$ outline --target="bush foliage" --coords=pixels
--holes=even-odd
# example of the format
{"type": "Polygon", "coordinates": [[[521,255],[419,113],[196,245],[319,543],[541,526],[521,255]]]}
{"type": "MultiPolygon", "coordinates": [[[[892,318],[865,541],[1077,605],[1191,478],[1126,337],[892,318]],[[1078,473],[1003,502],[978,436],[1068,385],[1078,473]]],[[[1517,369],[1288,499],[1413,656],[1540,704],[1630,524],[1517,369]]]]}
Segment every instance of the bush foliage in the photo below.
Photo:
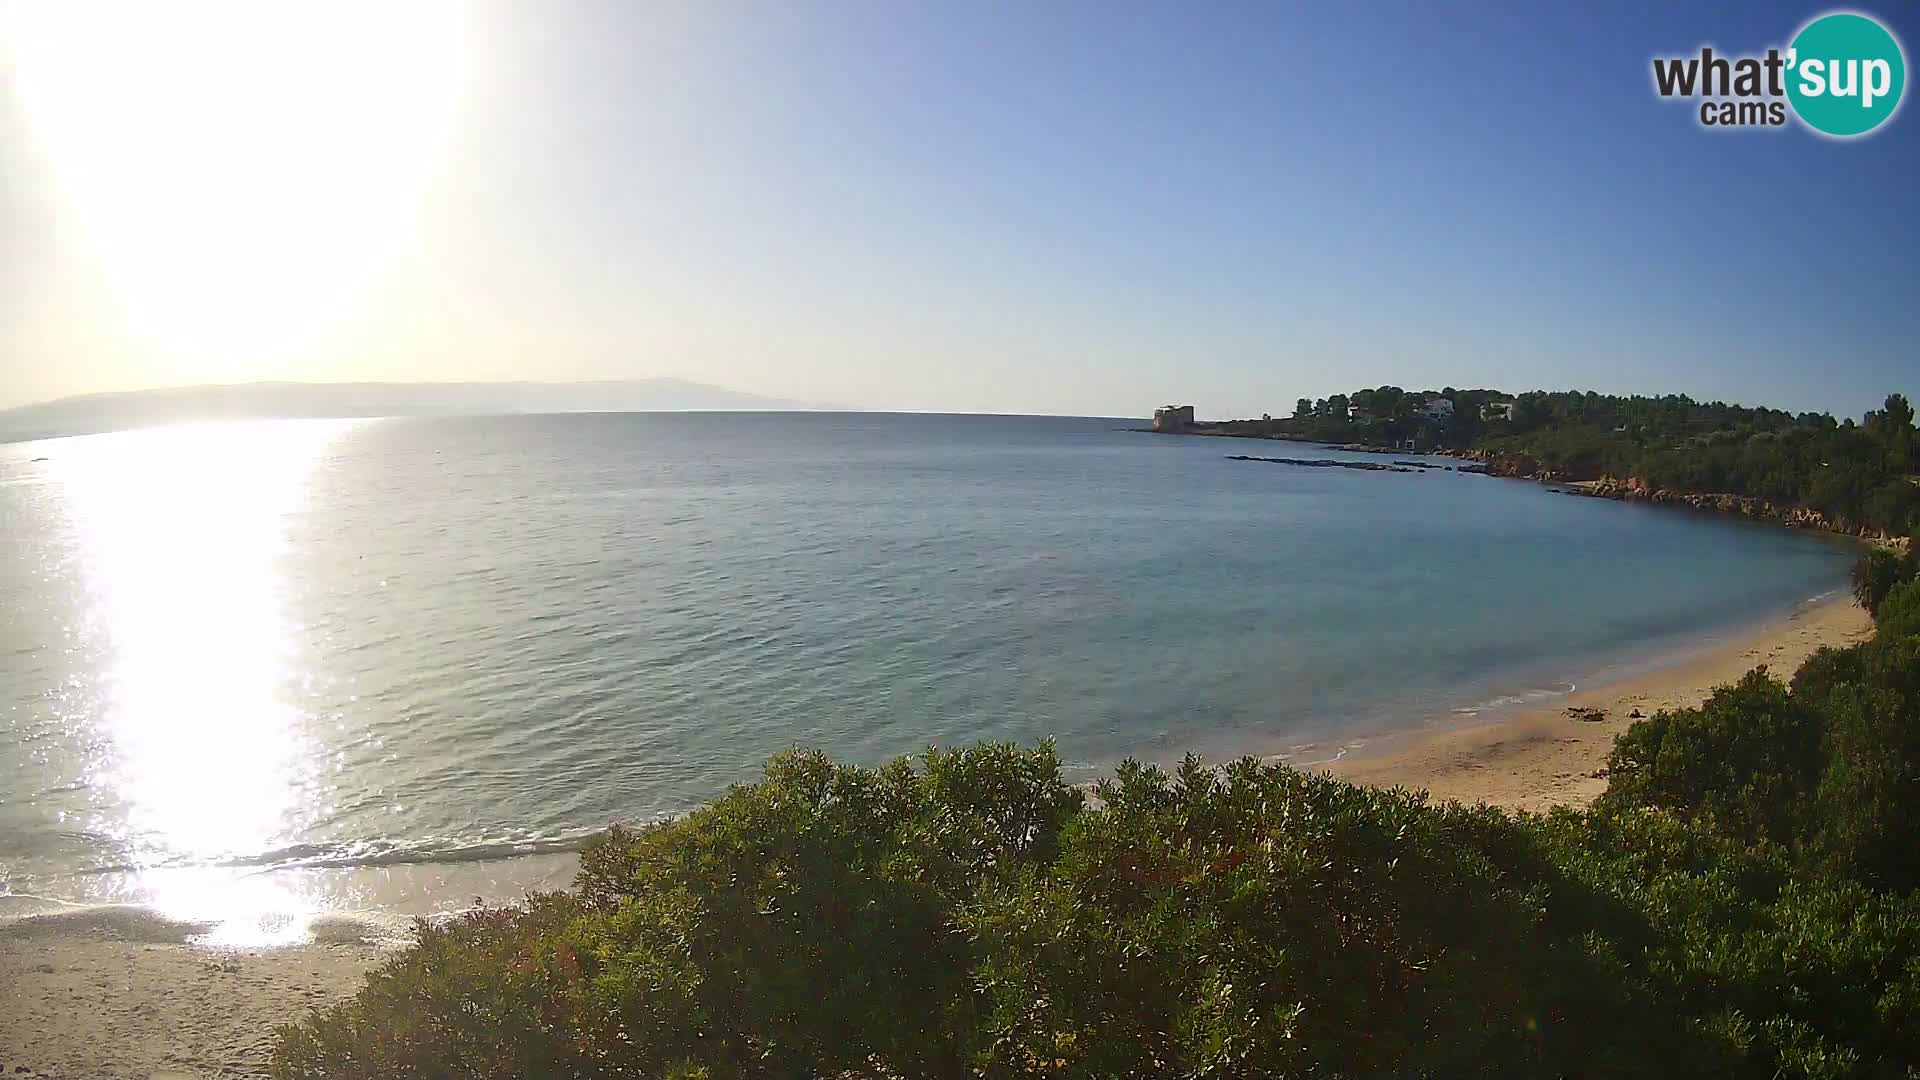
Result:
{"type": "Polygon", "coordinates": [[[1920,817],[1920,636],[1898,621],[1920,613],[1920,585],[1889,586],[1873,641],[1816,655],[1786,684],[1760,669],[1701,704],[1639,721],[1615,745],[1608,790],[1593,810],[1534,815],[1430,803],[1423,794],[1365,788],[1246,759],[1215,770],[1190,759],[1170,772],[1128,761],[1089,793],[1063,784],[1053,747],[980,746],[860,769],[802,750],[772,759],[762,778],[681,819],[604,834],[586,848],[574,890],[418,928],[416,944],[370,975],[358,997],[282,1030],[275,1065],[281,1078],[1185,1077],[1532,1076],[1920,1077],[1920,858],[1909,829],[1920,817]]]}

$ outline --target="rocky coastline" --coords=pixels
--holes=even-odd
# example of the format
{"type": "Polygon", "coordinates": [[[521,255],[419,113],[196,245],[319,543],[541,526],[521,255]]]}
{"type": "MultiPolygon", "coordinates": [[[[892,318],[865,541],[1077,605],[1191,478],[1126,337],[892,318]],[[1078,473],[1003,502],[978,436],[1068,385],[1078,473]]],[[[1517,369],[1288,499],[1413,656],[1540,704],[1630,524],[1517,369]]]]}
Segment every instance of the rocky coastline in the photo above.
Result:
{"type": "MultiPolygon", "coordinates": [[[[1476,449],[1456,450],[1440,449],[1428,456],[1453,458],[1457,463],[1450,471],[1537,481],[1565,495],[1649,503],[1741,517],[1758,522],[1828,532],[1899,550],[1907,548],[1907,539],[1805,506],[1778,504],[1760,497],[1727,493],[1695,492],[1653,487],[1642,478],[1605,476],[1584,479],[1546,466],[1532,456],[1476,449]]],[[[1410,472],[1449,469],[1429,462],[1397,460],[1390,464],[1227,454],[1228,460],[1251,461],[1307,467],[1336,467],[1379,472],[1410,472]]],[[[1335,450],[1378,455],[1402,454],[1406,451],[1363,444],[1319,444],[1335,450]]],[[[1189,434],[1294,441],[1290,436],[1198,429],[1182,433],[1189,434]]]]}
{"type": "Polygon", "coordinates": [[[1777,504],[1763,498],[1727,493],[1690,492],[1654,487],[1641,478],[1604,475],[1596,479],[1577,479],[1559,470],[1548,468],[1529,456],[1473,450],[1460,452],[1457,457],[1481,463],[1488,475],[1530,480],[1563,486],[1558,490],[1567,495],[1649,503],[1731,515],[1790,528],[1816,529],[1879,544],[1904,547],[1905,539],[1803,506],[1777,504]]]}

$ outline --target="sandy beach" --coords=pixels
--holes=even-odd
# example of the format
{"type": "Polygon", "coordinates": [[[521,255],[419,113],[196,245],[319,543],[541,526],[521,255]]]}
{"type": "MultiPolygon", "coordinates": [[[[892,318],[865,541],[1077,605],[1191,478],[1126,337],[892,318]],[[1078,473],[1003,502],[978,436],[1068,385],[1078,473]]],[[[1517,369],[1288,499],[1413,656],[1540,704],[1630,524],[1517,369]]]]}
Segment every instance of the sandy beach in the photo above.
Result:
{"type": "Polygon", "coordinates": [[[283,1023],[350,996],[384,953],[373,945],[353,941],[256,950],[209,949],[186,943],[190,929],[129,908],[103,908],[0,924],[0,1071],[10,1078],[54,1077],[63,1080],[146,1080],[150,1077],[251,1077],[264,1075],[273,1033],[283,1023]]]}
{"type": "MultiPolygon", "coordinates": [[[[0,1071],[8,1077],[60,1077],[69,1080],[129,1080],[153,1077],[241,1077],[263,1075],[274,1029],[294,1017],[352,995],[362,974],[381,960],[382,948],[343,933],[334,943],[272,949],[214,950],[187,943],[187,929],[128,908],[90,910],[0,924],[0,1071]]],[[[1866,637],[1872,628],[1866,614],[1842,595],[1710,645],[1680,662],[1583,689],[1553,703],[1466,726],[1391,738],[1329,767],[1354,782],[1428,789],[1437,799],[1487,803],[1530,810],[1588,803],[1605,788],[1603,769],[1614,738],[1641,714],[1695,703],[1760,663],[1784,677],[1821,645],[1845,645],[1866,637]],[[1604,720],[1572,719],[1567,709],[1601,709],[1604,720]]]]}
{"type": "Polygon", "coordinates": [[[1604,769],[1615,738],[1634,722],[1636,712],[1648,717],[1663,709],[1696,705],[1716,687],[1735,681],[1755,666],[1766,665],[1778,678],[1789,678],[1802,662],[1822,645],[1846,646],[1871,635],[1870,617],[1843,593],[1799,609],[1792,614],[1748,629],[1676,663],[1581,688],[1549,705],[1522,709],[1482,722],[1384,740],[1325,768],[1356,783],[1426,789],[1437,800],[1477,802],[1535,811],[1561,805],[1586,806],[1606,789],[1604,769]],[[1569,709],[1598,709],[1603,719],[1575,719],[1569,709]]]}

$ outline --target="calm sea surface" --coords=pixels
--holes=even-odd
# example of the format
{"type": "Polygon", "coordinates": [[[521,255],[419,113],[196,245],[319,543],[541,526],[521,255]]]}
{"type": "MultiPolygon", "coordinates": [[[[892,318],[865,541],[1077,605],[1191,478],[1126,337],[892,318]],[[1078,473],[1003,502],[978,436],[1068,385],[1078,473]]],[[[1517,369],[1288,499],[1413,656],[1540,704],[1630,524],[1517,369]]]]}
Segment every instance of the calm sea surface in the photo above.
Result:
{"type": "Polygon", "coordinates": [[[1557,496],[1534,484],[1444,472],[1406,475],[1231,462],[1227,453],[1340,456],[1289,444],[1144,436],[1118,420],[817,414],[607,415],[212,424],[0,447],[0,900],[146,900],[187,914],[269,886],[283,908],[287,881],[354,870],[361,891],[333,886],[332,903],[407,901],[424,888],[510,891],[509,856],[565,849],[586,830],[688,809],[753,776],[769,753],[804,744],[865,764],[939,743],[1054,738],[1077,779],[1129,756],[1275,754],[1320,761],[1371,735],[1530,697],[1785,609],[1841,585],[1851,551],[1829,539],[1673,511],[1557,496]],[[425,868],[478,865],[464,878],[425,868]]]}

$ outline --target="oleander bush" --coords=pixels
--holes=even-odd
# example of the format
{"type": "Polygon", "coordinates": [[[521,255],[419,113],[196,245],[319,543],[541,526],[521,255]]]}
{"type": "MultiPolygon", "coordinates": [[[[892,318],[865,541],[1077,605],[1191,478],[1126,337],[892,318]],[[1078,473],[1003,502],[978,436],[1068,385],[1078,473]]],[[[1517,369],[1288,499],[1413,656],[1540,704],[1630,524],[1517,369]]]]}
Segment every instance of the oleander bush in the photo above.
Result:
{"type": "Polygon", "coordinates": [[[986,745],[859,769],[804,750],[773,758],[761,778],[678,820],[606,833],[586,848],[574,890],[418,928],[416,944],[370,975],[358,997],[282,1029],[274,1066],[280,1078],[1265,1077],[1452,1076],[1920,1078],[1920,868],[1910,824],[1920,820],[1920,637],[1901,629],[1914,592],[1889,589],[1874,641],[1816,654],[1786,685],[1759,670],[1695,707],[1639,721],[1616,744],[1608,790],[1593,810],[1534,815],[1430,803],[1423,794],[1367,788],[1245,759],[1215,770],[1190,759],[1171,772],[1127,762],[1089,793],[1064,784],[1053,748],[986,745]]]}

